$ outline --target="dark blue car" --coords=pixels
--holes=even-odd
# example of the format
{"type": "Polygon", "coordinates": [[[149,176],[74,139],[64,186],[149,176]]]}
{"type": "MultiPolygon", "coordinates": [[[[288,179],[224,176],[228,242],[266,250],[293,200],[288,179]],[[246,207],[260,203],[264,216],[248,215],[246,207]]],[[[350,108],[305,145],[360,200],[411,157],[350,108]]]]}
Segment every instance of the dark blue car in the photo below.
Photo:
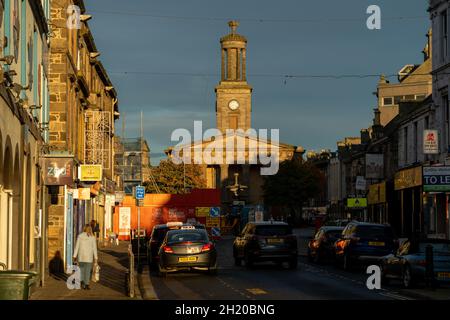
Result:
{"type": "Polygon", "coordinates": [[[346,270],[352,269],[356,264],[369,263],[378,264],[381,258],[396,251],[398,246],[398,241],[391,226],[384,224],[367,223],[352,221],[345,227],[339,240],[336,241],[335,245],[336,261],[346,270]]]}

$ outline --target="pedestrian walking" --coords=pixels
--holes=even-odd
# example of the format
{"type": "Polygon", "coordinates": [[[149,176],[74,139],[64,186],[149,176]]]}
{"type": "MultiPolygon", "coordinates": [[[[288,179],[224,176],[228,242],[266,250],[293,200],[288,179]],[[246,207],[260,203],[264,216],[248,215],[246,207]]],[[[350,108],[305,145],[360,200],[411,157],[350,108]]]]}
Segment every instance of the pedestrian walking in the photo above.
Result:
{"type": "Polygon", "coordinates": [[[80,234],[77,239],[73,257],[75,262],[79,264],[81,279],[81,284],[82,288],[86,290],[90,290],[89,285],[94,262],[97,265],[98,258],[96,238],[94,234],[90,225],[86,225],[83,230],[83,233],[80,234]]]}

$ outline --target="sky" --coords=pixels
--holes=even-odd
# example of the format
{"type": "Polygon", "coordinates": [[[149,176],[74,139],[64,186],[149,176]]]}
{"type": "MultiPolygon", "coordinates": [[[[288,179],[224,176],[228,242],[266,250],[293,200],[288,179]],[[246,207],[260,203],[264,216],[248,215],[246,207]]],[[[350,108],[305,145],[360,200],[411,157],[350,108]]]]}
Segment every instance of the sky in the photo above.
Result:
{"type": "Polygon", "coordinates": [[[328,0],[316,1],[294,0],[126,0],[85,0],[87,14],[94,16],[89,22],[100,56],[118,93],[121,118],[116,124],[116,134],[122,135],[122,122],[125,118],[125,136],[129,138],[140,136],[140,110],[144,113],[144,135],[150,145],[152,163],[157,164],[167,147],[177,143],[170,140],[172,131],[178,128],[185,128],[192,131],[194,120],[202,120],[204,129],[215,127],[215,87],[220,79],[220,37],[229,33],[228,20],[241,21],[237,32],[247,37],[247,80],[253,87],[252,128],[280,129],[280,142],[303,147],[307,150],[336,149],[336,142],[346,136],[359,136],[360,129],[370,127],[377,102],[375,94],[378,77],[332,79],[319,77],[302,77],[306,75],[395,75],[405,64],[420,64],[423,60],[422,50],[426,42],[426,34],[430,24],[426,0],[328,0]],[[369,16],[366,12],[368,5],[378,5],[381,10],[381,30],[369,30],[365,23],[369,16]],[[293,78],[285,75],[303,76],[293,78]]]}

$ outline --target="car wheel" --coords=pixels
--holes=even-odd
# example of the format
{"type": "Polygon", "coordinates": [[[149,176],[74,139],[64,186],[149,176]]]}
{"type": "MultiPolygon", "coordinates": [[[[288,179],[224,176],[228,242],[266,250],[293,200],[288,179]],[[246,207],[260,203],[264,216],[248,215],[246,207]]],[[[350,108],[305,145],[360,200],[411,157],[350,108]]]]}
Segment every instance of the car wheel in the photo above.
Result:
{"type": "Polygon", "coordinates": [[[158,275],[163,278],[167,277],[167,271],[165,271],[165,269],[160,266],[162,265],[158,265],[158,275]]]}
{"type": "Polygon", "coordinates": [[[347,271],[351,271],[352,269],[352,265],[351,260],[348,254],[344,254],[343,259],[342,265],[344,270],[347,271]]]}
{"type": "Polygon", "coordinates": [[[294,259],[293,257],[290,261],[289,259],[289,269],[292,269],[293,270],[298,268],[298,260],[296,256],[294,259]]]}
{"type": "Polygon", "coordinates": [[[245,266],[248,268],[252,268],[253,266],[253,262],[248,253],[245,253],[244,259],[245,263],[245,266]]]}
{"type": "Polygon", "coordinates": [[[321,254],[319,250],[317,250],[315,255],[313,261],[315,264],[320,264],[322,259],[321,258],[321,254]]]}
{"type": "Polygon", "coordinates": [[[311,252],[312,251],[308,248],[307,254],[308,260],[309,262],[313,262],[313,258],[311,252]]]}
{"type": "Polygon", "coordinates": [[[405,265],[404,269],[403,267],[403,271],[402,278],[403,286],[408,289],[413,287],[413,278],[410,266],[409,265],[405,265]]]}

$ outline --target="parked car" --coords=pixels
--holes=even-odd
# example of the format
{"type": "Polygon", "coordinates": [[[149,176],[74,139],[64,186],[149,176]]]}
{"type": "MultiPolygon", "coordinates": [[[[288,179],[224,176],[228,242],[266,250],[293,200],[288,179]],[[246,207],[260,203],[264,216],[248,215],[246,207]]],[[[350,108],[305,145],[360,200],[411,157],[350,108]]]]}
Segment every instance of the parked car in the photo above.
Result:
{"type": "Polygon", "coordinates": [[[150,267],[156,267],[159,260],[159,250],[163,242],[166,235],[169,230],[178,230],[182,228],[187,229],[191,228],[200,229],[205,229],[205,226],[201,224],[190,224],[179,222],[169,222],[167,223],[154,226],[151,235],[150,239],[147,245],[147,257],[150,267]]]}
{"type": "Polygon", "coordinates": [[[325,222],[324,226],[333,226],[344,227],[351,221],[347,219],[339,219],[335,220],[330,220],[325,222]]]}
{"type": "Polygon", "coordinates": [[[159,250],[159,254],[160,258],[158,263],[160,276],[166,276],[167,272],[172,272],[180,270],[206,270],[211,274],[217,274],[217,253],[214,244],[210,241],[207,233],[205,229],[194,229],[186,229],[172,230],[168,231],[162,244],[159,250]]]}
{"type": "Polygon", "coordinates": [[[433,247],[433,255],[434,277],[438,282],[445,282],[450,283],[450,241],[437,239],[424,239],[415,243],[409,240],[405,241],[400,247],[396,253],[385,256],[381,262],[382,278],[385,283],[392,279],[401,280],[405,288],[409,288],[420,281],[425,280],[427,263],[426,258],[426,249],[429,245],[433,247]]]}
{"type": "Polygon", "coordinates": [[[309,241],[308,248],[308,260],[316,262],[314,263],[319,263],[325,260],[335,260],[335,250],[334,243],[339,239],[345,227],[329,226],[324,226],[316,233],[313,239],[309,241]]]}
{"type": "Polygon", "coordinates": [[[255,262],[264,261],[271,261],[281,263],[288,262],[291,269],[297,268],[298,262],[297,237],[293,234],[292,229],[287,223],[274,221],[268,222],[251,222],[246,225],[241,233],[235,240],[233,246],[233,254],[236,266],[240,266],[243,259],[247,267],[251,267],[255,262]]]}
{"type": "Polygon", "coordinates": [[[398,241],[391,226],[384,224],[377,224],[352,221],[347,225],[343,231],[340,239],[335,242],[335,249],[336,261],[346,270],[351,270],[357,263],[373,263],[378,264],[381,258],[386,255],[393,253],[398,247],[398,241]]]}

